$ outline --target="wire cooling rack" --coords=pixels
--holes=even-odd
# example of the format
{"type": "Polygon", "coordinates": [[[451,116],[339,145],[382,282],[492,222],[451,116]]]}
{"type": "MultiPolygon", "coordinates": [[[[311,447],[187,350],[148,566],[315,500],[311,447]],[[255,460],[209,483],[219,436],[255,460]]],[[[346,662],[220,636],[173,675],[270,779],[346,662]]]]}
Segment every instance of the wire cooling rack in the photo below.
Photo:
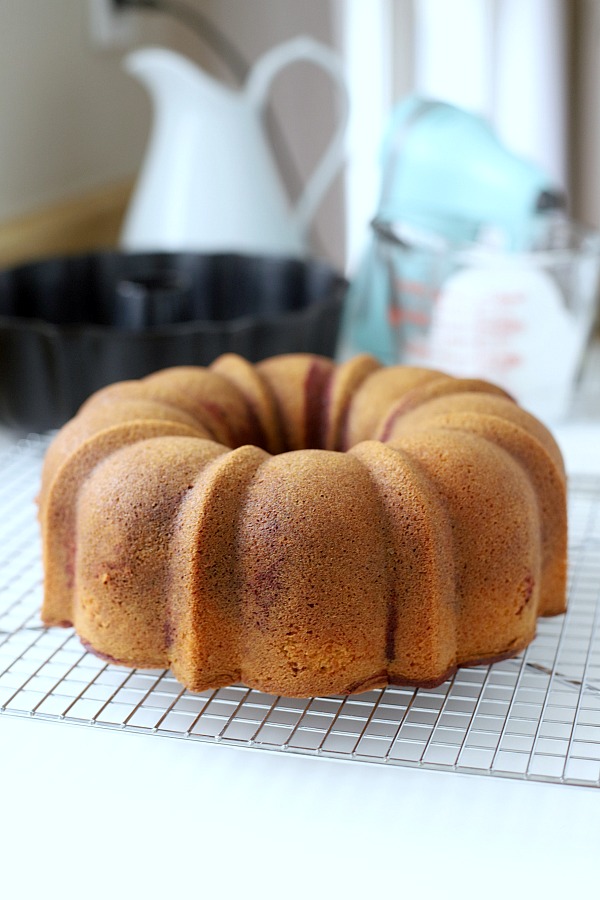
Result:
{"type": "Polygon", "coordinates": [[[0,454],[0,708],[1,713],[188,739],[376,763],[395,764],[561,783],[600,787],[600,478],[579,477],[570,484],[570,550],[569,611],[563,616],[540,621],[536,641],[516,659],[459,671],[436,690],[393,687],[349,697],[298,699],[280,698],[238,686],[196,694],[183,689],[168,671],[129,669],[109,665],[85,651],[72,630],[44,629],[39,618],[42,576],[34,498],[38,487],[41,463],[48,439],[34,435],[0,454]]]}

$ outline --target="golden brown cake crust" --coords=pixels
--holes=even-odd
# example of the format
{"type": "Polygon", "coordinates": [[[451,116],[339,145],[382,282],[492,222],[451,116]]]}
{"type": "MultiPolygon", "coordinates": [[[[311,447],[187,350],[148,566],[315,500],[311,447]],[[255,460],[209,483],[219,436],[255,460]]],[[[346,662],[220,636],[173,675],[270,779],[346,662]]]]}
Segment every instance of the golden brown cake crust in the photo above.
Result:
{"type": "Polygon", "coordinates": [[[392,684],[436,686],[460,665],[474,665],[512,656],[531,642],[539,615],[553,615],[565,609],[566,549],[566,493],[564,468],[557,444],[542,424],[520,408],[501,389],[477,379],[459,379],[427,369],[383,366],[365,355],[338,366],[326,358],[301,353],[272,358],[255,366],[229,353],[207,368],[179,367],[106,388],[90,398],[54,440],[45,461],[39,505],[44,550],[45,594],[42,616],[47,625],[73,624],[85,645],[108,660],[132,666],[170,667],[184,686],[199,691],[241,681],[259,690],[296,696],[352,693],[392,684]]]}

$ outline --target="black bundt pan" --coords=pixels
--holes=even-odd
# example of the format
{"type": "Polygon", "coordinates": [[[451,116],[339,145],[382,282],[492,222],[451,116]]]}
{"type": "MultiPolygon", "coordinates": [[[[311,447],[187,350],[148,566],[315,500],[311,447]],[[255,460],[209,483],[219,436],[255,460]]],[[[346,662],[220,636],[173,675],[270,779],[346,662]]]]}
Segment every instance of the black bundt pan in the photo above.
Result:
{"type": "Polygon", "coordinates": [[[253,361],[286,352],[312,352],[333,357],[347,282],[323,262],[225,254],[205,255],[186,253],[127,254],[104,252],[33,262],[0,272],[0,422],[15,428],[39,431],[60,427],[92,392],[114,381],[137,378],[164,367],[179,365],[208,365],[223,352],[235,352],[253,361]]]}

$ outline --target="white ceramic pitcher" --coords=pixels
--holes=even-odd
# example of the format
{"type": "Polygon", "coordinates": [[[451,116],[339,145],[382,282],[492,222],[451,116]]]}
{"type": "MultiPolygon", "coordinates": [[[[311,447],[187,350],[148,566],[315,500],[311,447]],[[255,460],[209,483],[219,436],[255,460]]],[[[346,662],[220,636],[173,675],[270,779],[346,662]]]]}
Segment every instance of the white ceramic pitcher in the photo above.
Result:
{"type": "Polygon", "coordinates": [[[212,78],[185,57],[163,48],[144,48],[126,56],[125,68],[149,89],[154,105],[153,127],[146,153],[122,231],[121,247],[129,251],[182,251],[213,252],[230,251],[254,254],[272,254],[302,257],[308,252],[307,233],[324,193],[341,165],[349,101],[339,59],[329,48],[309,38],[299,36],[266,52],[254,65],[242,90],[234,90],[212,78]],[[337,84],[338,118],[333,136],[295,206],[291,209],[265,130],[262,115],[274,76],[288,64],[304,59],[325,69],[337,84]]]}

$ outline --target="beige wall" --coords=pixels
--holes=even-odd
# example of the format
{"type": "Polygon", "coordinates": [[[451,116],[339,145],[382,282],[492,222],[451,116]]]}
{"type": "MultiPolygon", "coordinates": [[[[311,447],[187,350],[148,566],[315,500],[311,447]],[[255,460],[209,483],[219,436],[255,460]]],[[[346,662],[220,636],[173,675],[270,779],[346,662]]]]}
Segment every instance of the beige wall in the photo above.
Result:
{"type": "MultiPolygon", "coordinates": [[[[151,108],[147,94],[121,67],[121,58],[128,49],[99,49],[90,38],[88,0],[2,0],[0,7],[0,224],[30,211],[84,191],[134,175],[141,161],[151,121],[151,108]]],[[[277,4],[268,0],[190,0],[227,33],[250,62],[275,43],[300,33],[307,33],[326,41],[331,40],[330,5],[319,0],[277,0],[277,4]]],[[[293,146],[295,152],[281,157],[282,169],[294,195],[326,143],[333,100],[323,75],[307,65],[299,88],[298,66],[282,74],[274,89],[274,102],[287,147],[293,146]]],[[[201,38],[166,16],[139,13],[136,44],[159,43],[182,51],[225,80],[231,79],[201,38]]],[[[341,262],[343,248],[341,197],[339,183],[323,204],[314,243],[319,252],[341,262]]]]}
{"type": "MultiPolygon", "coordinates": [[[[100,50],[93,45],[88,32],[88,0],[3,0],[0,4],[0,222],[98,185],[117,180],[134,172],[144,147],[149,119],[149,105],[140,90],[120,68],[120,52],[100,50]]],[[[140,38],[153,42],[169,36],[164,23],[151,17],[144,25],[140,38]]]]}

